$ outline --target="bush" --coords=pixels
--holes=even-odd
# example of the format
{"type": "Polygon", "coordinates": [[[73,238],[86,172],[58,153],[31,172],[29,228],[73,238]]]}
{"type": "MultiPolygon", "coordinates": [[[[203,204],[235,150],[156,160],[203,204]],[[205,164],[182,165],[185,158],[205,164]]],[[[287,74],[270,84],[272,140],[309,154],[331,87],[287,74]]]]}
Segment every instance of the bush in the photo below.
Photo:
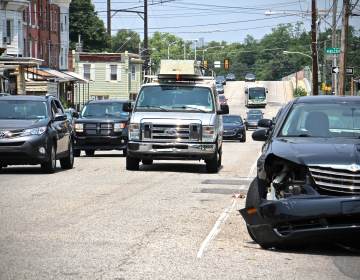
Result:
{"type": "Polygon", "coordinates": [[[293,95],[295,97],[307,96],[307,94],[306,90],[302,87],[297,87],[299,88],[295,88],[293,95]]]}

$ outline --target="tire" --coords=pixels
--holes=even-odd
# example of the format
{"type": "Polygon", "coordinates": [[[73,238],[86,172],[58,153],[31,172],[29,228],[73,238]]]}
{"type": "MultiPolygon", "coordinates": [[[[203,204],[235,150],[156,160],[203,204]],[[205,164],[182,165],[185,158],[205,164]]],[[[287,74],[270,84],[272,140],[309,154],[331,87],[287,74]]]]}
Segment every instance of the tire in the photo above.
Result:
{"type": "Polygon", "coordinates": [[[244,136],[240,139],[240,142],[246,142],[246,135],[242,135],[244,136]]]}
{"type": "Polygon", "coordinates": [[[129,156],[127,154],[126,159],[126,170],[135,171],[139,170],[139,164],[140,160],[129,156]]]}
{"type": "Polygon", "coordinates": [[[51,145],[49,150],[50,150],[49,156],[47,162],[46,162],[42,164],[41,165],[42,170],[46,173],[50,174],[55,172],[56,168],[56,147],[53,145],[51,145]]]}
{"type": "Polygon", "coordinates": [[[94,156],[95,152],[95,150],[85,150],[86,156],[90,157],[94,156]]]}
{"type": "Polygon", "coordinates": [[[72,141],[70,141],[69,146],[68,155],[64,158],[60,159],[60,164],[62,169],[71,169],[73,168],[74,160],[74,154],[72,141]]]}
{"type": "MultiPolygon", "coordinates": [[[[257,178],[255,178],[250,184],[245,203],[245,208],[258,208],[261,203],[265,200],[261,198],[261,196],[259,188],[259,183],[257,178]]],[[[253,233],[248,225],[247,226],[247,230],[252,240],[259,244],[263,249],[268,249],[281,244],[272,243],[264,241],[259,238],[253,233]]],[[[267,235],[271,237],[275,234],[271,231],[266,231],[261,234],[261,236],[267,235]]]]}
{"type": "Polygon", "coordinates": [[[123,149],[123,156],[126,157],[127,155],[127,148],[123,149]]]}
{"type": "Polygon", "coordinates": [[[73,151],[74,157],[80,157],[81,153],[81,150],[76,149],[74,150],[73,151]]]}
{"type": "Polygon", "coordinates": [[[216,147],[215,153],[214,154],[210,159],[206,160],[206,169],[208,173],[217,173],[219,170],[220,165],[221,167],[222,155],[222,151],[216,147]]]}
{"type": "Polygon", "coordinates": [[[142,164],[147,165],[149,165],[153,164],[153,160],[151,159],[142,159],[142,164]]]}

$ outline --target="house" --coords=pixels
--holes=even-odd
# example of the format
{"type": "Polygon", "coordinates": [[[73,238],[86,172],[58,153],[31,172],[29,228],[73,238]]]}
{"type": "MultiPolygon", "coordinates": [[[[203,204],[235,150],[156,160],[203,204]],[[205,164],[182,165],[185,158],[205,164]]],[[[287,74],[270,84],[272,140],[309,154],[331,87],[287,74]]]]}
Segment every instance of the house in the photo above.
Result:
{"type": "Polygon", "coordinates": [[[69,59],[70,71],[73,71],[81,75],[85,80],[89,80],[89,95],[90,99],[108,99],[112,98],[119,99],[134,99],[139,91],[142,81],[142,70],[143,60],[140,59],[139,55],[126,52],[124,53],[97,53],[73,52],[69,59]]]}

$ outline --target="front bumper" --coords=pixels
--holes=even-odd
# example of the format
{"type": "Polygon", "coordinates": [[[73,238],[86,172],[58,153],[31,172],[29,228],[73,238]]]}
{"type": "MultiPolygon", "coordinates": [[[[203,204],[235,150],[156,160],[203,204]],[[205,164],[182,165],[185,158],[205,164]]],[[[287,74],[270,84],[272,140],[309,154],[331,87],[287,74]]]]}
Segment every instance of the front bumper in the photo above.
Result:
{"type": "Polygon", "coordinates": [[[127,137],[123,136],[80,136],[76,135],[74,138],[74,149],[77,150],[122,150],[126,149],[127,145],[127,137]]]}
{"type": "Polygon", "coordinates": [[[228,130],[224,130],[223,137],[223,139],[242,139],[244,137],[245,133],[245,131],[243,130],[237,130],[232,129],[228,130]]]}
{"type": "Polygon", "coordinates": [[[173,143],[151,142],[138,142],[132,141],[128,143],[128,155],[140,159],[144,158],[155,159],[196,159],[194,160],[207,159],[213,157],[216,149],[216,143],[173,143]]]}
{"type": "Polygon", "coordinates": [[[261,239],[269,243],[283,243],[296,241],[299,242],[328,241],[343,240],[354,237],[354,234],[360,233],[360,196],[354,197],[307,196],[274,201],[268,201],[264,202],[256,209],[256,213],[249,214],[248,209],[241,209],[240,212],[254,236],[261,236],[261,239]]]}
{"type": "Polygon", "coordinates": [[[48,143],[47,136],[48,135],[44,134],[39,136],[35,135],[32,136],[20,137],[9,139],[0,139],[0,165],[15,165],[38,164],[46,162],[48,158],[48,143]],[[45,148],[45,153],[40,153],[40,149],[41,147],[45,148]]]}

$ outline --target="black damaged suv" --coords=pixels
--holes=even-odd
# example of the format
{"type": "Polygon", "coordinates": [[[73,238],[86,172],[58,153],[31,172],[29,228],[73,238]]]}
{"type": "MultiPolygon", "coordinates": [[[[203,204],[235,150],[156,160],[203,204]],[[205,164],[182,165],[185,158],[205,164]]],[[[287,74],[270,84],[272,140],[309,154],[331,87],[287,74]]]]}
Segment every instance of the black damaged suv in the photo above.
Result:
{"type": "Polygon", "coordinates": [[[129,117],[129,113],[123,111],[123,104],[129,102],[126,100],[122,100],[110,99],[108,100],[96,100],[88,102],[84,107],[79,117],[75,122],[75,133],[74,150],[75,156],[80,156],[81,151],[84,150],[87,156],[93,156],[96,150],[122,150],[125,155],[128,140],[127,129],[127,124],[129,117]]]}
{"type": "Polygon", "coordinates": [[[263,119],[259,121],[259,127],[265,127],[254,132],[252,136],[255,141],[265,141],[261,155],[257,163],[257,176],[250,185],[246,201],[246,207],[240,211],[247,224],[249,233],[253,239],[264,248],[275,247],[284,247],[315,242],[330,242],[343,243],[348,247],[359,247],[360,219],[360,97],[311,96],[295,99],[282,108],[274,120],[263,119]]]}
{"type": "Polygon", "coordinates": [[[53,173],[56,168],[56,160],[59,159],[62,169],[72,169],[74,161],[70,124],[59,100],[52,96],[19,96],[5,95],[0,97],[0,169],[9,165],[32,165],[41,164],[42,169],[48,173],[53,173]]]}

